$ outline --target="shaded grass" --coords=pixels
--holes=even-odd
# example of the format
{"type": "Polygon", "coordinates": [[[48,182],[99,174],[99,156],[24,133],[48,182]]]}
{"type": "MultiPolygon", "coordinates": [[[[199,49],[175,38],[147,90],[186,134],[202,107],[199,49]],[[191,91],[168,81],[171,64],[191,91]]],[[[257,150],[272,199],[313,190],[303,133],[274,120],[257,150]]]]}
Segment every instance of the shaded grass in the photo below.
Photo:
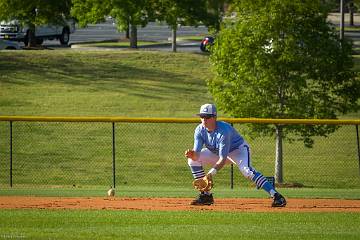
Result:
{"type": "Polygon", "coordinates": [[[203,55],[196,54],[128,51],[116,52],[48,51],[17,51],[13,53],[2,52],[0,56],[1,71],[0,92],[0,110],[3,115],[62,115],[71,116],[78,115],[117,116],[158,117],[188,117],[190,112],[198,107],[201,102],[212,100],[203,81],[210,76],[207,57],[203,55]],[[186,105],[178,99],[187,99],[188,103],[186,105]]]}
{"type": "Polygon", "coordinates": [[[198,231],[200,223],[203,232],[210,233],[213,239],[294,239],[358,239],[360,232],[358,226],[360,222],[360,215],[355,213],[240,213],[206,212],[177,212],[141,211],[105,211],[69,210],[58,211],[48,210],[0,210],[0,237],[5,238],[70,239],[160,239],[195,239],[203,237],[203,233],[198,231]]]}
{"type": "MultiPolygon", "coordinates": [[[[119,39],[121,40],[102,41],[98,42],[80,43],[72,44],[74,45],[84,47],[99,47],[120,48],[129,48],[130,43],[128,39],[119,39]]],[[[137,45],[139,48],[144,47],[149,47],[158,45],[167,46],[165,45],[171,46],[171,41],[137,41],[137,45]]],[[[205,37],[204,35],[198,36],[199,35],[195,35],[193,36],[187,36],[177,37],[177,44],[179,44],[179,42],[186,41],[195,41],[199,43],[199,47],[201,40],[205,37]]]]}
{"type": "MultiPolygon", "coordinates": [[[[129,41],[102,41],[104,42],[99,42],[87,43],[75,44],[82,47],[102,47],[121,48],[130,48],[130,45],[129,41]]],[[[168,42],[164,42],[148,41],[138,41],[137,44],[138,47],[150,46],[162,44],[168,44],[168,42]]]]}

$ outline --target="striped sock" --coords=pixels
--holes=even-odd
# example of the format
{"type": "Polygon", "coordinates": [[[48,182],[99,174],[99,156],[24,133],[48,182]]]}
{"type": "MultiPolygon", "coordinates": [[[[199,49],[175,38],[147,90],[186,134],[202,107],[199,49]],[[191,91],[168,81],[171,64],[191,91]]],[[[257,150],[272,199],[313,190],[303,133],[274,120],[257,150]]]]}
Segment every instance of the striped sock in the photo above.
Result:
{"type": "Polygon", "coordinates": [[[202,166],[190,166],[192,174],[194,178],[194,179],[198,179],[204,177],[205,175],[205,173],[202,166]]]}
{"type": "Polygon", "coordinates": [[[263,189],[267,192],[273,197],[276,192],[272,184],[268,181],[267,180],[261,173],[257,172],[256,171],[252,179],[252,180],[260,190],[261,187],[263,189]]]}

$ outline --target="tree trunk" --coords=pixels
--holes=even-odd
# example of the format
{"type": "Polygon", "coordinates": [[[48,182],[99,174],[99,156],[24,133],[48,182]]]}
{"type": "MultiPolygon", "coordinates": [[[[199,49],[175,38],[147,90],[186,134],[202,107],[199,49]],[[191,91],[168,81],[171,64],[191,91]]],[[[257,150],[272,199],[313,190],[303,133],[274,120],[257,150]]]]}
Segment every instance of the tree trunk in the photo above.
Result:
{"type": "Polygon", "coordinates": [[[126,39],[130,39],[130,33],[129,28],[127,28],[125,33],[125,37],[126,39]]]}
{"type": "Polygon", "coordinates": [[[27,47],[35,47],[36,45],[35,28],[36,28],[34,24],[29,24],[29,29],[26,37],[28,38],[27,43],[27,47]]]}
{"type": "Polygon", "coordinates": [[[137,26],[132,24],[131,23],[130,38],[130,48],[137,48],[137,26]]]}
{"type": "Polygon", "coordinates": [[[276,153],[275,172],[275,181],[278,183],[283,183],[283,145],[282,141],[283,135],[283,127],[278,125],[276,125],[276,153]]]}
{"type": "Polygon", "coordinates": [[[126,37],[125,35],[126,39],[130,39],[130,29],[129,31],[130,27],[130,24],[128,20],[127,22],[126,33],[126,37]]]}
{"type": "Polygon", "coordinates": [[[176,46],[176,41],[177,35],[176,37],[177,33],[177,27],[175,26],[173,27],[172,28],[172,51],[175,52],[177,51],[176,46]]]}
{"type": "Polygon", "coordinates": [[[354,26],[354,5],[352,1],[349,3],[349,22],[350,26],[354,26]]]}

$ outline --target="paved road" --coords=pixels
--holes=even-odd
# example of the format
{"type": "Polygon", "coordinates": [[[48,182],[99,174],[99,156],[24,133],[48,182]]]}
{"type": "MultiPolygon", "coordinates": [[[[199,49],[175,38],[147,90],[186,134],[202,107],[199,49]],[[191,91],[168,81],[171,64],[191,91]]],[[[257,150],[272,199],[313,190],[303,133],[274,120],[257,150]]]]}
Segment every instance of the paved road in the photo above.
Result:
{"type": "MultiPolygon", "coordinates": [[[[118,32],[115,25],[110,20],[105,23],[98,24],[94,25],[90,25],[86,28],[77,29],[75,33],[71,35],[70,43],[74,43],[88,41],[100,41],[104,40],[124,38],[125,34],[122,32],[118,32]]],[[[161,41],[166,40],[171,37],[171,29],[166,25],[161,25],[157,23],[150,23],[144,28],[138,27],[138,40],[148,40],[161,41]]],[[[203,26],[196,27],[185,26],[181,26],[177,32],[178,36],[200,35],[204,35],[208,34],[207,28],[203,26]]]]}
{"type": "MultiPolygon", "coordinates": [[[[125,37],[125,32],[118,32],[115,25],[110,19],[107,22],[99,24],[91,24],[84,28],[80,28],[76,29],[75,33],[71,34],[69,45],[84,42],[88,42],[110,40],[120,39],[125,37]]],[[[138,40],[165,41],[169,40],[171,37],[171,29],[167,25],[163,25],[156,23],[149,23],[146,27],[142,28],[138,28],[138,40]]],[[[178,37],[199,35],[200,36],[204,36],[208,35],[208,31],[206,27],[202,26],[196,27],[184,26],[180,26],[177,32],[178,37]]],[[[199,51],[199,43],[193,43],[178,42],[177,51],[199,51]]],[[[43,45],[48,47],[55,48],[63,48],[56,39],[52,41],[44,41],[43,45]]],[[[157,50],[171,51],[171,47],[167,47],[165,48],[160,48],[157,50]]]]}

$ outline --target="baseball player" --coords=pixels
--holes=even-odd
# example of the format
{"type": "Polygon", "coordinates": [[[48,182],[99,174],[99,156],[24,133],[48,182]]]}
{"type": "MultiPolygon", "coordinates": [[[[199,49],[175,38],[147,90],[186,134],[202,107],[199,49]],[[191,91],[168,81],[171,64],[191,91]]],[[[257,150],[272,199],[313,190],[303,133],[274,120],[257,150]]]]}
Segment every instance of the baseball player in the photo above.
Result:
{"type": "MultiPolygon", "coordinates": [[[[217,121],[217,113],[215,105],[211,104],[205,104],[200,107],[200,111],[198,115],[201,119],[201,123],[196,128],[194,134],[194,147],[185,151],[185,157],[188,158],[188,164],[195,180],[203,178],[211,182],[216,173],[221,170],[226,163],[233,163],[237,165],[241,173],[256,184],[258,188],[261,188],[268,192],[273,199],[272,207],[283,207],[287,204],[284,197],[274,189],[273,185],[259,172],[251,166],[250,147],[241,135],[228,123],[221,121],[217,121]],[[212,166],[207,175],[204,171],[203,166],[208,164],[212,166]]],[[[214,203],[213,195],[208,189],[201,192],[197,198],[190,203],[193,205],[210,205],[214,203]]]]}

